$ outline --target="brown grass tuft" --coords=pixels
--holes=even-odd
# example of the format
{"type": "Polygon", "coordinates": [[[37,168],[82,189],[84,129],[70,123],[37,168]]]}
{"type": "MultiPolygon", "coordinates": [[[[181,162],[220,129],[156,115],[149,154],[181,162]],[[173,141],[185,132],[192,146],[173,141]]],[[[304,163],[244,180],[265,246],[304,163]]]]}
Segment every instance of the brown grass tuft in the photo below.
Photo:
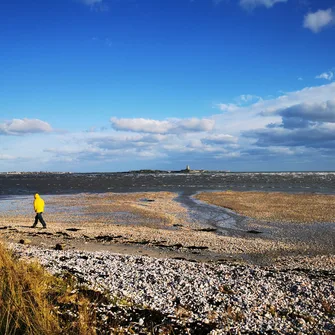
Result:
{"type": "Polygon", "coordinates": [[[17,334],[32,334],[55,335],[63,333],[69,334],[88,335],[92,335],[96,334],[94,324],[94,316],[90,310],[90,305],[89,300],[79,294],[74,296],[72,292],[74,288],[71,282],[55,277],[46,272],[38,263],[27,263],[23,261],[17,261],[0,243],[0,334],[12,335],[17,334]],[[74,317],[69,318],[67,314],[69,310],[74,311],[74,317]]]}
{"type": "Polygon", "coordinates": [[[16,262],[1,245],[0,248],[0,334],[56,334],[60,333],[60,328],[57,317],[46,298],[47,290],[52,283],[52,277],[45,273],[41,267],[36,264],[30,264],[28,266],[22,262],[16,262]]]}

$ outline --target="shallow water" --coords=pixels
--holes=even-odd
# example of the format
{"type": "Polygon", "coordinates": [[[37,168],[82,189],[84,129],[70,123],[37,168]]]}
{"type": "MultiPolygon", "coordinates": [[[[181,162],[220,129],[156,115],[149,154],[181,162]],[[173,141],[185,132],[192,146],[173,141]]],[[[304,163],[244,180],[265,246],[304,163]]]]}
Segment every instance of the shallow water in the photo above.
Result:
{"type": "MultiPolygon", "coordinates": [[[[8,213],[12,212],[16,215],[34,215],[34,211],[33,206],[34,196],[7,196],[5,197],[0,197],[0,213],[8,213]]],[[[45,208],[46,208],[49,213],[54,213],[60,210],[56,206],[50,205],[49,200],[53,197],[49,195],[45,195],[43,198],[47,204],[45,208]]]]}
{"type": "Polygon", "coordinates": [[[238,229],[238,225],[243,219],[242,217],[226,209],[217,206],[204,203],[196,199],[189,195],[182,193],[176,200],[185,206],[189,211],[190,218],[195,222],[200,223],[201,225],[214,227],[214,228],[218,229],[218,232],[223,233],[225,228],[232,229],[230,228],[238,229]]]}

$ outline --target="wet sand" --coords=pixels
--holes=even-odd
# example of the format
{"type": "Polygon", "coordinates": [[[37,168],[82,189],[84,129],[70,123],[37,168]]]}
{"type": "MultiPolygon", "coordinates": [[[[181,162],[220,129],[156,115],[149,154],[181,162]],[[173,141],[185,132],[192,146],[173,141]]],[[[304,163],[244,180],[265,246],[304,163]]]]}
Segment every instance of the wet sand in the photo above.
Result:
{"type": "MultiPolygon", "coordinates": [[[[3,200],[0,215],[0,239],[18,243],[21,239],[26,243],[52,249],[57,244],[62,244],[65,249],[71,249],[91,251],[110,251],[123,254],[144,255],[163,258],[182,258],[194,261],[213,261],[222,262],[229,260],[254,262],[264,265],[274,263],[290,265],[303,263],[310,267],[317,266],[322,269],[334,267],[334,224],[324,225],[320,223],[317,229],[309,223],[287,223],[256,220],[249,217],[241,216],[222,209],[222,218],[231,215],[228,219],[229,224],[223,228],[216,227],[211,220],[204,222],[200,213],[210,213],[212,207],[203,203],[198,212],[178,201],[179,194],[171,192],[143,192],[141,193],[111,193],[46,196],[46,210],[44,217],[48,225],[48,229],[30,228],[34,216],[31,197],[14,198],[3,200]],[[302,227],[308,232],[304,238],[302,227]],[[301,257],[309,258],[302,262],[301,257]]],[[[247,192],[235,192],[235,199],[245,197],[251,201],[247,192]]],[[[208,198],[207,192],[196,196],[199,198],[207,196],[206,201],[214,204],[217,197],[208,198]]],[[[254,197],[251,203],[261,206],[264,202],[254,197]]],[[[219,215],[218,208],[215,206],[215,216],[219,215]]],[[[282,193],[281,198],[290,196],[282,193]]]]}

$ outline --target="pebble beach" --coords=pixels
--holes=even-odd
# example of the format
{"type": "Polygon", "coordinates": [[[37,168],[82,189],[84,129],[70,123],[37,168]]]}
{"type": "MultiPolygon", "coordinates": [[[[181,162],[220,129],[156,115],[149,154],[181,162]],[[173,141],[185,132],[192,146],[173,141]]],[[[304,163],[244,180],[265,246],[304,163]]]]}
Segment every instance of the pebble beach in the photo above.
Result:
{"type": "MultiPolygon", "coordinates": [[[[335,316],[335,273],[331,271],[322,271],[310,269],[279,269],[275,267],[268,268],[239,264],[216,264],[187,262],[182,260],[164,259],[140,256],[123,255],[101,252],[56,251],[35,247],[12,245],[13,250],[23,259],[36,259],[49,271],[55,274],[68,271],[95,290],[100,290],[119,297],[126,297],[135,304],[159,311],[170,321],[183,326],[182,334],[334,334],[335,316]]],[[[98,306],[96,310],[107,318],[112,313],[109,306],[98,306]]],[[[139,318],[133,321],[141,325],[145,321],[139,318]]]]}

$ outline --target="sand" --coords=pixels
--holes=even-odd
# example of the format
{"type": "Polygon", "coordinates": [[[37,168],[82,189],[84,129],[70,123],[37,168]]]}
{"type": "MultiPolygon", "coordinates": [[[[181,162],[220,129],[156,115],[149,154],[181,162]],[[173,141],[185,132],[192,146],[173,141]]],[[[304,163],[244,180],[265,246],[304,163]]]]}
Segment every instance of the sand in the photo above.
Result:
{"type": "MultiPolygon", "coordinates": [[[[0,212],[0,238],[7,241],[27,243],[53,249],[57,243],[62,244],[65,249],[73,249],[94,251],[105,250],[121,253],[138,254],[160,257],[182,258],[199,261],[222,261],[226,259],[240,261],[255,261],[262,264],[279,260],[284,263],[283,257],[290,257],[294,264],[294,256],[301,257],[311,253],[311,247],[304,242],[285,238],[281,235],[268,235],[246,234],[245,232],[219,235],[214,231],[201,231],[203,227],[189,215],[189,210],[176,200],[179,194],[170,192],[144,192],[140,193],[115,193],[60,195],[48,197],[46,210],[44,217],[47,223],[48,229],[31,228],[34,216],[31,204],[25,203],[27,212],[20,210],[9,210],[0,212]]],[[[271,225],[270,220],[278,220],[280,213],[292,206],[300,208],[299,213],[308,212],[311,207],[311,199],[318,199],[319,208],[311,212],[320,215],[322,206],[332,205],[333,196],[306,196],[301,198],[282,193],[273,195],[254,192],[229,192],[213,193],[199,193],[196,198],[217,205],[224,205],[242,214],[257,218],[256,213],[261,216],[262,208],[265,212],[266,224],[250,220],[246,229],[263,228],[271,225]],[[266,200],[273,204],[273,208],[266,204],[266,200]],[[251,210],[247,213],[248,203],[251,210]],[[276,210],[276,203],[280,209],[276,210]]],[[[308,256],[312,260],[308,266],[319,264],[319,256],[327,257],[320,267],[325,268],[333,262],[333,250],[319,252],[318,247],[324,245],[321,240],[313,249],[313,254],[308,256]]],[[[310,222],[302,216],[299,224],[310,222]]],[[[287,214],[283,213],[281,217],[285,218],[287,214]]],[[[319,216],[313,216],[313,221],[319,216]]]]}
{"type": "Polygon", "coordinates": [[[215,205],[231,209],[240,214],[261,220],[291,223],[302,223],[335,222],[335,195],[307,194],[292,194],[277,192],[245,192],[227,191],[225,192],[204,192],[196,195],[195,198],[204,202],[215,205]]]}

